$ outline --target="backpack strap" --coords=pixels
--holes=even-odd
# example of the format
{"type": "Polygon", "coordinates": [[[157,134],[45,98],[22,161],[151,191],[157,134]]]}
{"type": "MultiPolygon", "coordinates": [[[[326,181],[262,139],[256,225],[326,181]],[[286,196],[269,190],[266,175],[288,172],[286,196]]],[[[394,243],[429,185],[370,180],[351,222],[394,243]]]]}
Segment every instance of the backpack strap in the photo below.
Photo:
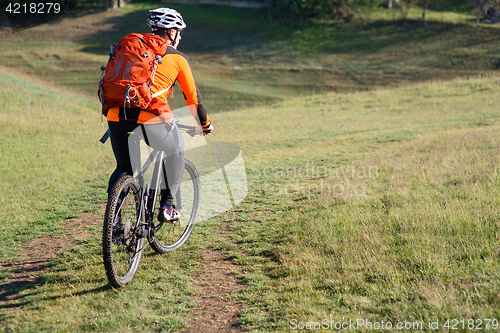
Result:
{"type": "Polygon", "coordinates": [[[174,87],[172,86],[174,85],[170,86],[160,91],[159,91],[152,95],[153,99],[154,98],[165,93],[166,92],[171,88],[174,87]]]}

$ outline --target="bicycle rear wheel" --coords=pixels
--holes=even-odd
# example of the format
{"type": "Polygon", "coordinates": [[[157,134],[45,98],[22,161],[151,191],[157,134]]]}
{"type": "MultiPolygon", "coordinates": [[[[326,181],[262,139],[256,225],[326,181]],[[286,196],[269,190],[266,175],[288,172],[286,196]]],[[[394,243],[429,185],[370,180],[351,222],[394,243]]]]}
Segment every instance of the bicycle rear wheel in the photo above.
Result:
{"type": "Polygon", "coordinates": [[[103,257],[106,274],[111,285],[116,288],[122,287],[131,281],[138,268],[142,253],[144,237],[138,237],[139,233],[136,229],[138,219],[139,219],[141,207],[141,191],[138,183],[132,176],[126,175],[119,179],[113,188],[108,200],[104,221],[103,232],[103,257]]]}
{"type": "MultiPolygon", "coordinates": [[[[173,222],[159,222],[154,218],[154,227],[150,232],[148,239],[151,246],[157,253],[163,254],[176,249],[183,245],[187,241],[191,234],[195,225],[197,216],[199,212],[201,199],[200,194],[201,190],[199,174],[192,162],[186,159],[184,173],[174,204],[176,208],[180,211],[181,215],[180,220],[173,222]]],[[[155,207],[155,213],[159,208],[155,207]]]]}

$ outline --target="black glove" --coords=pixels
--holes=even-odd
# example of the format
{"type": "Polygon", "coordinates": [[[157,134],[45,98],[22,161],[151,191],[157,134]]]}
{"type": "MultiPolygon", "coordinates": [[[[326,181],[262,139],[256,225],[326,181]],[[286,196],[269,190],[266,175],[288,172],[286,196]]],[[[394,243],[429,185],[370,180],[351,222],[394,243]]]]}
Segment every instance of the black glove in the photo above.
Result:
{"type": "Polygon", "coordinates": [[[203,134],[204,136],[207,135],[211,134],[213,131],[213,127],[211,123],[211,121],[209,121],[209,123],[204,126],[202,126],[203,134]]]}

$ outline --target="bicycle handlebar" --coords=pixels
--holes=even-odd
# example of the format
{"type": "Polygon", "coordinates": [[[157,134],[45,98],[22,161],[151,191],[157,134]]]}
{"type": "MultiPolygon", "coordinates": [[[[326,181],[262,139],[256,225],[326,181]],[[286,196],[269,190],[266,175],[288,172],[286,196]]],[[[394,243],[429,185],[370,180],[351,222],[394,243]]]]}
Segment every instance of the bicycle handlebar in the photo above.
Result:
{"type": "Polygon", "coordinates": [[[193,137],[196,135],[200,135],[196,130],[197,126],[192,126],[180,124],[178,119],[176,119],[175,122],[177,127],[185,132],[192,137],[193,137]]]}

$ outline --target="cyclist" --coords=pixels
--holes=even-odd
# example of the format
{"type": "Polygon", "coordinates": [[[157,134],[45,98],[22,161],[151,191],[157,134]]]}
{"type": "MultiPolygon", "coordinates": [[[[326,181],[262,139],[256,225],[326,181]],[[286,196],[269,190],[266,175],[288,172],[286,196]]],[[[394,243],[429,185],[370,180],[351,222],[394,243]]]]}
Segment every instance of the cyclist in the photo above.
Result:
{"type": "Polygon", "coordinates": [[[106,116],[109,126],[111,142],[117,165],[109,180],[108,193],[119,178],[124,174],[133,174],[134,147],[129,147],[129,134],[141,132],[147,144],[155,149],[165,151],[166,156],[164,168],[165,186],[161,191],[160,206],[158,220],[162,222],[175,221],[181,216],[172,204],[184,171],[184,158],[182,137],[178,128],[172,125],[172,115],[167,99],[173,88],[174,83],[178,82],[183,93],[187,105],[192,115],[199,119],[200,131],[205,135],[211,134],[213,129],[206,110],[200,93],[196,85],[189,62],[185,55],[177,50],[184,29],[186,25],[182,17],[176,10],[167,8],[159,8],[150,11],[147,23],[152,28],[152,33],[166,39],[168,43],[167,51],[157,69],[153,85],[151,89],[154,97],[148,110],[134,109],[116,107],[109,109],[106,116]]]}

